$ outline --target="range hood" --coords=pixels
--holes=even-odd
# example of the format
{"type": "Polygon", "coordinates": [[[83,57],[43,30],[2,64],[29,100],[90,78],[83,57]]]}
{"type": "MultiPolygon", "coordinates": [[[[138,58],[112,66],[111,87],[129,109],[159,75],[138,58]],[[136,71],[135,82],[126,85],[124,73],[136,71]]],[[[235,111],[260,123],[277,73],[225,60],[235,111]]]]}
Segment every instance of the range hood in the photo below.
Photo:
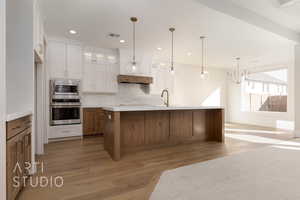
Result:
{"type": "Polygon", "coordinates": [[[120,83],[124,83],[139,84],[143,84],[148,85],[153,83],[153,78],[148,76],[129,75],[118,75],[118,82],[120,83]]]}

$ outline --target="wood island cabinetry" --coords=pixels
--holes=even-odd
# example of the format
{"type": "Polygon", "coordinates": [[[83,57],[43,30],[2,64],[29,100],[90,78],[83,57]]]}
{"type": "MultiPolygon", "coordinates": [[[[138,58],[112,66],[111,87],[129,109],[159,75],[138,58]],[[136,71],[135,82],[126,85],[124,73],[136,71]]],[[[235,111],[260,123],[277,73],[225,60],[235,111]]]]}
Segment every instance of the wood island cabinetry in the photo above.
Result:
{"type": "Polygon", "coordinates": [[[169,110],[165,108],[161,110],[155,107],[153,111],[141,108],[136,110],[137,111],[118,108],[116,110],[112,109],[106,109],[106,118],[104,140],[105,148],[114,160],[119,160],[124,155],[131,152],[135,152],[144,149],[149,149],[169,145],[173,145],[190,142],[205,142],[207,141],[224,142],[224,109],[220,108],[196,109],[180,109],[170,108],[169,110]]]}

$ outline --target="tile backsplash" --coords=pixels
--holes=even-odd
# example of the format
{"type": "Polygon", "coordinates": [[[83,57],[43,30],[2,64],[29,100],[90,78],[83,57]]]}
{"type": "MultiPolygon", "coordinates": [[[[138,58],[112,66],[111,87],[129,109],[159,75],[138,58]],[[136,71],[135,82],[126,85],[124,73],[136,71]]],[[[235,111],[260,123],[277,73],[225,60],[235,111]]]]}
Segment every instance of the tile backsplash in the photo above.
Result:
{"type": "Polygon", "coordinates": [[[99,106],[120,105],[162,105],[163,101],[159,95],[150,94],[149,90],[149,86],[146,86],[138,84],[119,84],[119,92],[115,94],[92,94],[84,93],[82,99],[83,106],[99,106]]]}

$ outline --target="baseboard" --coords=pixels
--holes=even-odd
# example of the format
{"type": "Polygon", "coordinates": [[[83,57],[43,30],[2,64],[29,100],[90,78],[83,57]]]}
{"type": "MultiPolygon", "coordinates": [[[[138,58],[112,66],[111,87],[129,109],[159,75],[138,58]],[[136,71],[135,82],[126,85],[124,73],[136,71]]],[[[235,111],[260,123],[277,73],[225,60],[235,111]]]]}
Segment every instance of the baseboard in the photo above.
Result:
{"type": "Polygon", "coordinates": [[[294,135],[296,138],[300,138],[300,130],[294,130],[294,135]]]}
{"type": "Polygon", "coordinates": [[[75,136],[71,137],[67,137],[55,138],[49,138],[48,142],[50,143],[55,142],[63,141],[74,140],[78,140],[83,138],[83,136],[75,136]]]}

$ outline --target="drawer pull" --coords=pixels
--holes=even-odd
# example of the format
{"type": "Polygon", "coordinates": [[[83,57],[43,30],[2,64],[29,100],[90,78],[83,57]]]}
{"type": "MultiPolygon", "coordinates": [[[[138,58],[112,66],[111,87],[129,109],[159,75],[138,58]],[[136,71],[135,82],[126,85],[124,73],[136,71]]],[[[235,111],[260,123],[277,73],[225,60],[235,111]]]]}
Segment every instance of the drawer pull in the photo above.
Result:
{"type": "Polygon", "coordinates": [[[17,126],[13,128],[11,129],[13,130],[20,129],[21,127],[22,126],[17,126]]]}

